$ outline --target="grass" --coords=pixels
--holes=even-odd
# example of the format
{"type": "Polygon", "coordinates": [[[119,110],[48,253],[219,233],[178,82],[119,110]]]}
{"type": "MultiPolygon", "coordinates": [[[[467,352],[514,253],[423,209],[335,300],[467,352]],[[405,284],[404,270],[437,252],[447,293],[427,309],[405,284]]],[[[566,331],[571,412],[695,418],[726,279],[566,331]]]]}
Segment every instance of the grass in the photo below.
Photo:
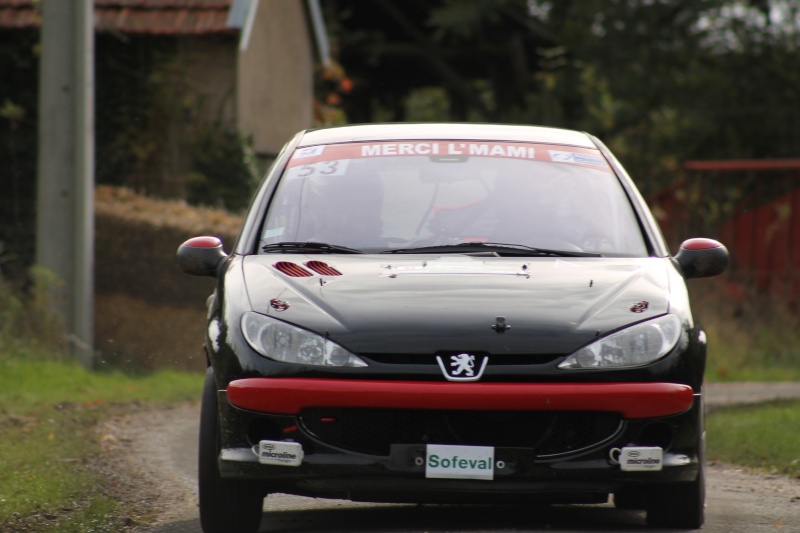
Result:
{"type": "Polygon", "coordinates": [[[15,520],[36,517],[36,531],[80,532],[118,530],[112,525],[116,503],[107,496],[108,482],[92,470],[89,460],[101,451],[99,440],[94,430],[98,423],[137,404],[165,404],[198,399],[202,385],[202,376],[198,374],[163,372],[146,376],[132,376],[117,372],[91,372],[74,363],[54,358],[42,348],[17,346],[0,351],[0,449],[4,451],[0,456],[0,531],[16,529],[15,520]]]}
{"type": "Polygon", "coordinates": [[[742,289],[737,285],[721,279],[690,280],[690,294],[695,315],[705,329],[708,340],[707,381],[800,381],[800,313],[776,296],[770,297],[742,289]]]}
{"type": "Polygon", "coordinates": [[[705,313],[700,316],[708,338],[708,355],[706,377],[707,381],[800,381],[800,327],[787,322],[795,316],[779,318],[787,324],[779,324],[777,319],[746,319],[738,317],[724,316],[728,313],[705,313]]]}
{"type": "Polygon", "coordinates": [[[800,430],[800,400],[782,400],[754,406],[744,406],[720,408],[711,412],[707,418],[708,454],[709,459],[800,478],[800,430]]]}

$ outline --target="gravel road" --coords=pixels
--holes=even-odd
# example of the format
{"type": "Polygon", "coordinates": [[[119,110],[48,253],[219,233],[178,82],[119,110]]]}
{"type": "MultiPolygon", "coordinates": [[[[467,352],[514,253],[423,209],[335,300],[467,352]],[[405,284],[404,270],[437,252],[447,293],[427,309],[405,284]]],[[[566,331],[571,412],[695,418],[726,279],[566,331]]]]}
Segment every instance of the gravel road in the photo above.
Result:
{"type": "MultiPolygon", "coordinates": [[[[324,500],[272,494],[266,500],[267,513],[261,532],[379,533],[384,532],[509,532],[646,531],[643,512],[615,510],[612,505],[532,507],[428,506],[362,504],[335,500],[324,500]]],[[[187,404],[163,410],[147,410],[111,419],[101,429],[106,449],[104,470],[113,474],[115,488],[128,504],[127,531],[169,533],[200,533],[197,508],[196,473],[196,449],[199,413],[199,404],[187,404]]],[[[800,532],[800,480],[749,472],[729,465],[711,464],[709,470],[706,533],[800,532]]],[[[800,397],[800,383],[709,384],[706,389],[706,404],[711,407],[733,403],[752,403],[777,398],[800,397]]]]}

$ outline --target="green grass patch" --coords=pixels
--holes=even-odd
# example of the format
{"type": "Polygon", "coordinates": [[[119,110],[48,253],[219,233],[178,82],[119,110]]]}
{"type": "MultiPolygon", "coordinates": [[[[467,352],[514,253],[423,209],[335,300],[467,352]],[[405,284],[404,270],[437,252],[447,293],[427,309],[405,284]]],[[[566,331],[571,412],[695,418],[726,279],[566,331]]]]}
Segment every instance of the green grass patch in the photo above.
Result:
{"type": "Polygon", "coordinates": [[[47,354],[41,349],[16,345],[12,348],[7,345],[0,355],[0,449],[4,451],[0,456],[0,529],[21,517],[40,516],[50,517],[43,522],[38,518],[36,531],[108,531],[115,503],[107,497],[107,481],[98,477],[89,466],[90,458],[101,451],[94,429],[98,423],[137,404],[165,404],[199,399],[203,378],[200,374],[165,372],[150,375],[132,376],[119,372],[89,371],[77,364],[47,354]]]}
{"type": "Polygon", "coordinates": [[[758,405],[729,407],[717,409],[710,412],[706,420],[709,459],[741,465],[800,478],[800,430],[800,400],[779,400],[758,405]]]}
{"type": "Polygon", "coordinates": [[[724,276],[713,279],[689,280],[693,312],[706,331],[708,342],[708,355],[706,377],[707,381],[800,381],[800,313],[787,307],[786,303],[775,297],[761,294],[753,288],[744,288],[726,281],[724,276]]]}
{"type": "Polygon", "coordinates": [[[800,381],[800,328],[787,322],[793,319],[795,315],[784,317],[780,321],[767,319],[747,321],[735,316],[728,316],[722,312],[714,315],[704,314],[702,323],[706,331],[708,342],[708,355],[706,376],[709,381],[800,381]]]}

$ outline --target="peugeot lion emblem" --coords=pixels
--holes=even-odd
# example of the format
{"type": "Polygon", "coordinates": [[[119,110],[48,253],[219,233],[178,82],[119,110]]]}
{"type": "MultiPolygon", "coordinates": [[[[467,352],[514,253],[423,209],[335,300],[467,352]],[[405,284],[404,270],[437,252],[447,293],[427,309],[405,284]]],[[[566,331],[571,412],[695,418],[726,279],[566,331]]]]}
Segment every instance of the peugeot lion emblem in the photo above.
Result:
{"type": "Polygon", "coordinates": [[[484,355],[477,356],[472,354],[464,353],[447,356],[436,355],[436,359],[441,370],[445,378],[450,381],[476,381],[480,379],[488,363],[488,356],[484,355]]]}

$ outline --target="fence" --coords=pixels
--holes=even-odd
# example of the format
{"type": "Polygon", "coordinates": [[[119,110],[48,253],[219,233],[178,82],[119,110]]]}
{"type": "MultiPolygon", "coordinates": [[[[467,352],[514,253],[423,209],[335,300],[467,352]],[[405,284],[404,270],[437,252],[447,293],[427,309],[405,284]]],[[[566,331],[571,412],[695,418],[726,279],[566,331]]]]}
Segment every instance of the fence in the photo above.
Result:
{"type": "Polygon", "coordinates": [[[756,288],[760,291],[779,296],[791,304],[800,296],[800,159],[772,160],[690,161],[684,164],[684,177],[672,186],[649,197],[650,204],[672,250],[676,251],[683,239],[698,236],[716,238],[727,246],[731,254],[731,266],[726,277],[731,286],[756,288]]]}

